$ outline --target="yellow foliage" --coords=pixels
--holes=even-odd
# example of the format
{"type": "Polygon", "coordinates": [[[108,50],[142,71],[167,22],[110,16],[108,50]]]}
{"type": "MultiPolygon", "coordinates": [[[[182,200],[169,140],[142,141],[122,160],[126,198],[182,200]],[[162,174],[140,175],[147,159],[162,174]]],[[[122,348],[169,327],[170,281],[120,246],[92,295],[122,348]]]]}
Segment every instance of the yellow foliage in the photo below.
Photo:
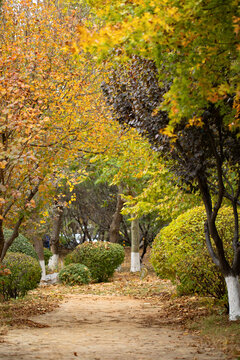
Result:
{"type": "MultiPolygon", "coordinates": [[[[5,190],[1,195],[5,201],[2,205],[2,213],[9,216],[9,223],[16,219],[16,213],[20,210],[29,210],[35,206],[33,200],[27,201],[28,194],[39,186],[39,201],[57,184],[56,178],[66,178],[65,168],[79,156],[79,149],[83,150],[88,148],[92,136],[96,127],[96,113],[99,122],[105,117],[99,109],[101,102],[97,89],[100,81],[89,58],[85,58],[78,47],[79,37],[79,20],[75,15],[74,11],[67,11],[51,2],[37,3],[25,0],[10,0],[3,3],[2,8],[0,28],[0,46],[1,50],[0,65],[0,88],[1,92],[0,127],[1,136],[0,147],[0,167],[1,173],[0,186],[5,186],[5,190]],[[71,47],[71,51],[64,51],[64,47],[71,47]]],[[[82,174],[77,174],[79,179],[82,174]]]]}

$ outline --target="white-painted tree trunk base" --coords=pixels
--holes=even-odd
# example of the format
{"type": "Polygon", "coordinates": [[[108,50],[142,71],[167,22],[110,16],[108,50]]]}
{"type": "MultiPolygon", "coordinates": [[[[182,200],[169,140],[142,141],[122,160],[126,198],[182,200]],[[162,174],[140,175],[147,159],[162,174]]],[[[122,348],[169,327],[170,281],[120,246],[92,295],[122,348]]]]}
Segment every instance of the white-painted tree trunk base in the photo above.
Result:
{"type": "Polygon", "coordinates": [[[225,279],[228,294],[229,310],[229,320],[234,321],[240,319],[240,286],[238,277],[230,276],[226,276],[225,279]]]}
{"type": "Polygon", "coordinates": [[[48,264],[48,268],[53,271],[54,270],[58,267],[58,265],[59,255],[57,254],[53,254],[49,260],[48,264]]]}
{"type": "Polygon", "coordinates": [[[140,256],[139,252],[135,253],[136,252],[131,252],[131,265],[130,272],[139,272],[141,270],[140,263],[140,256]]]}
{"type": "Polygon", "coordinates": [[[46,271],[45,262],[44,260],[40,260],[39,262],[42,270],[41,281],[45,281],[46,279],[46,271]]]}
{"type": "Polygon", "coordinates": [[[120,264],[116,269],[117,272],[120,272],[122,268],[122,266],[120,264]]]}

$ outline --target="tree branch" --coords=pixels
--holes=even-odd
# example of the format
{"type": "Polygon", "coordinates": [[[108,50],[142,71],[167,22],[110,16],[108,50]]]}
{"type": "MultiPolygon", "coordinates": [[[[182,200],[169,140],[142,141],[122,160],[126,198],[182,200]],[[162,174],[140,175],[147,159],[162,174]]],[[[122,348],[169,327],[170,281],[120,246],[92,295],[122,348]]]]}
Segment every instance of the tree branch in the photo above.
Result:
{"type": "Polygon", "coordinates": [[[210,255],[215,265],[219,267],[220,269],[220,262],[216,254],[213,249],[210,237],[209,229],[208,225],[208,221],[206,221],[204,225],[204,230],[206,242],[207,247],[210,255]]]}
{"type": "MultiPolygon", "coordinates": [[[[24,213],[20,214],[19,218],[14,227],[11,237],[6,241],[5,241],[3,249],[1,254],[0,261],[2,261],[8,249],[16,238],[18,237],[19,233],[19,228],[24,218],[24,213]]],[[[35,187],[30,193],[25,202],[25,207],[23,208],[26,208],[27,203],[32,200],[35,195],[38,191],[40,183],[40,180],[39,182],[35,187]]]]}

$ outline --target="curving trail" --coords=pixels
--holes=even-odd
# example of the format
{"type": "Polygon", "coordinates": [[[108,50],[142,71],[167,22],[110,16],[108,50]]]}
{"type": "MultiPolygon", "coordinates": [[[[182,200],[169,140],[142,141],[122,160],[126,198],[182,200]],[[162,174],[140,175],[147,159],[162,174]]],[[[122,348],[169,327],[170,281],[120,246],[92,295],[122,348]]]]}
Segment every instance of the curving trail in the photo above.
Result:
{"type": "Polygon", "coordinates": [[[200,344],[198,338],[188,334],[184,334],[181,330],[172,328],[161,320],[158,306],[139,300],[131,299],[127,297],[87,295],[69,295],[65,302],[53,312],[31,318],[27,327],[10,330],[5,337],[5,342],[0,344],[0,359],[9,360],[30,360],[34,359],[55,360],[170,360],[224,360],[228,358],[223,354],[204,344],[200,344]]]}

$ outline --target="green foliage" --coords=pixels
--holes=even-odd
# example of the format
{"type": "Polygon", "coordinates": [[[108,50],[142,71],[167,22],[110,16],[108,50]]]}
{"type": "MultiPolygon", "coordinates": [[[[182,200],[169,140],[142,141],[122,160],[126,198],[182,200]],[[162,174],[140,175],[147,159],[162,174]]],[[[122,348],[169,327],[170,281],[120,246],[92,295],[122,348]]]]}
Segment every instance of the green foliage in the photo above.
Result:
{"type": "Polygon", "coordinates": [[[44,249],[44,257],[45,265],[49,265],[48,264],[50,258],[53,254],[49,249],[45,248],[44,249]]]}
{"type": "Polygon", "coordinates": [[[41,268],[37,260],[25,254],[9,252],[5,257],[3,261],[3,265],[12,272],[6,276],[0,276],[0,292],[5,300],[12,298],[23,297],[28,291],[37,287],[40,281],[41,277],[41,268]]]}
{"type": "Polygon", "coordinates": [[[129,195],[124,195],[125,202],[122,214],[129,214],[134,213],[140,217],[149,214],[157,214],[157,219],[164,222],[168,222],[190,208],[199,205],[199,198],[198,193],[191,194],[186,185],[185,188],[179,186],[177,180],[171,172],[161,164],[159,168],[152,171],[150,178],[139,195],[135,196],[129,195]]]}
{"type": "MultiPolygon", "coordinates": [[[[229,118],[225,103],[225,94],[235,94],[238,103],[239,99],[235,87],[239,87],[239,32],[239,11],[238,0],[229,0],[220,2],[215,0],[201,1],[185,0],[187,1],[167,0],[160,2],[156,0],[148,1],[124,2],[124,7],[122,0],[110,1],[99,0],[96,2],[90,1],[97,12],[101,8],[101,16],[104,24],[100,30],[96,29],[94,33],[87,37],[87,31],[85,37],[86,48],[91,50],[100,61],[104,58],[114,63],[127,60],[130,56],[136,55],[146,59],[152,59],[158,68],[160,81],[169,83],[163,109],[168,111],[173,126],[183,120],[201,116],[202,109],[206,107],[209,101],[219,104],[226,116],[226,121],[231,124],[234,119],[233,112],[229,118]]],[[[149,85],[153,85],[149,80],[149,85]]]]}
{"type": "MultiPolygon", "coordinates": [[[[13,244],[9,247],[8,251],[11,252],[17,252],[25,254],[32,257],[36,259],[38,259],[37,253],[36,252],[33,246],[28,239],[21,234],[19,234],[19,236],[14,240],[13,244]]],[[[4,235],[6,239],[10,238],[11,234],[12,234],[12,230],[6,229],[4,229],[4,235]]]]}
{"type": "MultiPolygon", "coordinates": [[[[210,257],[205,243],[204,224],[206,217],[204,208],[201,206],[192,209],[179,216],[176,220],[172,221],[168,226],[162,229],[154,241],[151,257],[152,264],[158,276],[163,278],[167,278],[178,284],[177,285],[178,294],[191,294],[210,295],[220,299],[224,298],[226,293],[224,278],[217,270],[210,257]]],[[[216,223],[220,235],[226,248],[226,254],[229,259],[232,257],[232,252],[231,243],[234,230],[234,223],[233,216],[229,207],[224,206],[219,213],[216,223]]]]}
{"type": "Polygon", "coordinates": [[[60,272],[59,273],[59,277],[60,281],[64,284],[71,285],[78,285],[87,284],[89,283],[91,279],[91,275],[89,269],[85,265],[77,263],[72,263],[62,268],[60,272]]]}
{"type": "Polygon", "coordinates": [[[89,243],[85,242],[77,247],[74,251],[66,256],[65,261],[66,266],[71,263],[79,263],[83,264],[89,268],[93,281],[97,282],[101,282],[106,281],[113,275],[115,269],[123,262],[124,258],[124,249],[121,245],[108,242],[103,242],[89,243]]]}

